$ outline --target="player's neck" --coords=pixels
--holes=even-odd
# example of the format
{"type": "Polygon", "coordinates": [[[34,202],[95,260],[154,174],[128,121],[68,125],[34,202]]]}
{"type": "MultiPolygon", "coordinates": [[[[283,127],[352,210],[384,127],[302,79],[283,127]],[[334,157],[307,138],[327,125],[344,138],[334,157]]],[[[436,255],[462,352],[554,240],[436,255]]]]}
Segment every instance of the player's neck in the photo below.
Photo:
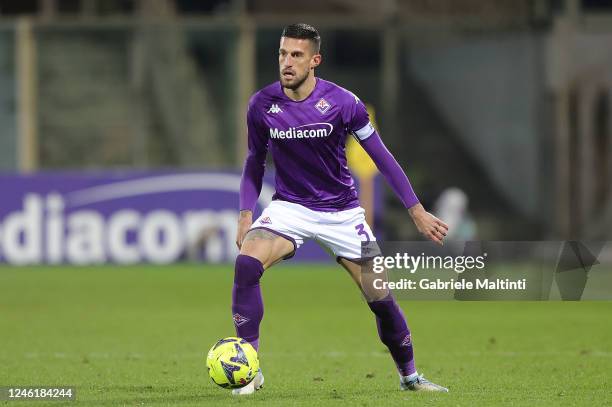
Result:
{"type": "Polygon", "coordinates": [[[283,90],[287,97],[295,101],[301,101],[307,98],[313,92],[316,85],[316,78],[312,73],[299,87],[295,89],[283,88],[283,90]]]}

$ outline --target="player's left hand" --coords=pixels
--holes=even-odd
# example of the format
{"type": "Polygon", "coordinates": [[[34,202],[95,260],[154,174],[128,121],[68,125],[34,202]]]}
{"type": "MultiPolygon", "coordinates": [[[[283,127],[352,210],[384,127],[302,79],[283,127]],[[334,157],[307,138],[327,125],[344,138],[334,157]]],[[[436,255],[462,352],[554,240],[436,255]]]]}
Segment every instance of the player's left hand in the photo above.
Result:
{"type": "Polygon", "coordinates": [[[446,236],[448,232],[448,225],[430,213],[426,211],[423,206],[419,203],[408,210],[418,230],[423,236],[432,241],[441,245],[443,245],[443,240],[446,236]]]}

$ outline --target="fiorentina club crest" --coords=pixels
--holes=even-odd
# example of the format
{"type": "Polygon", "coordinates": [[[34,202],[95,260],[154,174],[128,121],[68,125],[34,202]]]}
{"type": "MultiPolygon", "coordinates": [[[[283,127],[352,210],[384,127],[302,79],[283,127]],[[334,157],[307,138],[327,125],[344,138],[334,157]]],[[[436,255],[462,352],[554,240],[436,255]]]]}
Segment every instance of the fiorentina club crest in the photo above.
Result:
{"type": "Polygon", "coordinates": [[[249,321],[249,319],[243,316],[238,313],[237,313],[233,315],[233,319],[236,326],[239,327],[249,321]]]}
{"type": "Polygon", "coordinates": [[[404,347],[412,345],[411,344],[411,336],[409,333],[403,340],[400,346],[404,347]]]}
{"type": "Polygon", "coordinates": [[[331,106],[324,98],[322,98],[316,103],[315,107],[323,114],[327,112],[331,106]]]}

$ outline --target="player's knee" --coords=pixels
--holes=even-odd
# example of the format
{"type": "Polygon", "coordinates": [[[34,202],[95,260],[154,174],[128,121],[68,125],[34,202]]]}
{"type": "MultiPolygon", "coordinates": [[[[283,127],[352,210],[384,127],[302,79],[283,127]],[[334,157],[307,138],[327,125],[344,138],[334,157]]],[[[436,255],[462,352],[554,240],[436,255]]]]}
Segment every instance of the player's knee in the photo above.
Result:
{"type": "Polygon", "coordinates": [[[248,255],[241,254],[236,257],[235,267],[234,284],[241,286],[252,286],[258,284],[264,270],[262,262],[256,258],[248,255]]]}

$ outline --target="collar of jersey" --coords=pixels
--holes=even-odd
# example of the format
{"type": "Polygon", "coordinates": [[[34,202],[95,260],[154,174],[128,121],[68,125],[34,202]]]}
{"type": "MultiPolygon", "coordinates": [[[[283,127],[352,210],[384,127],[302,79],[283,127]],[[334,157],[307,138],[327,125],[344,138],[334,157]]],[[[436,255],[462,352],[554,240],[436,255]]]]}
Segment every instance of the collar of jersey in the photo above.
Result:
{"type": "Polygon", "coordinates": [[[315,76],[315,86],[310,94],[305,98],[301,100],[297,101],[292,99],[285,94],[282,86],[279,80],[279,85],[281,93],[283,98],[291,102],[296,103],[301,103],[305,102],[311,98],[315,93],[320,83],[321,82],[319,78],[315,76]]]}

